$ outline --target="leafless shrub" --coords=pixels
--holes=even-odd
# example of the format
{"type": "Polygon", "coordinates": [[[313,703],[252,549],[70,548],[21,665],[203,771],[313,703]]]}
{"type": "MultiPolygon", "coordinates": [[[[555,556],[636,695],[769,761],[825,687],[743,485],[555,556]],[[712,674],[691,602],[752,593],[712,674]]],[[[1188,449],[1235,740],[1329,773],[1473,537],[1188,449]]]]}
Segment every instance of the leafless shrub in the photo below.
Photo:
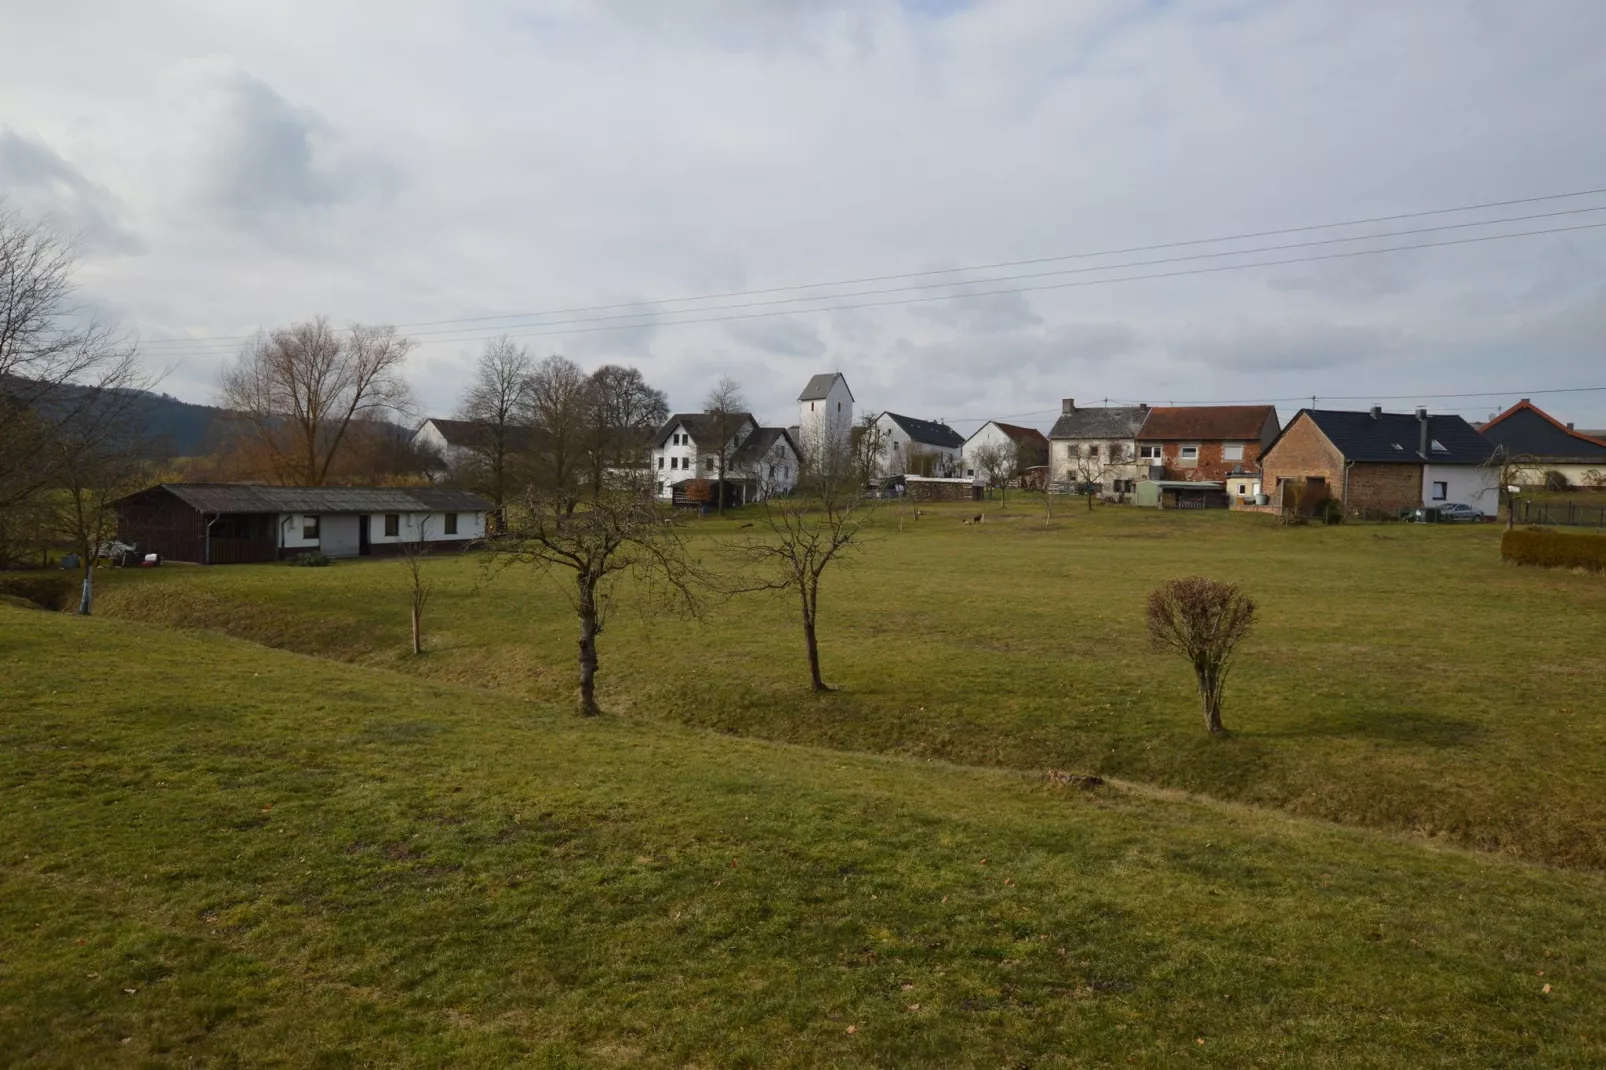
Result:
{"type": "Polygon", "coordinates": [[[1200,576],[1169,580],[1149,594],[1146,607],[1149,636],[1157,649],[1174,651],[1190,662],[1196,675],[1208,733],[1223,733],[1221,708],[1224,686],[1234,651],[1254,623],[1255,603],[1234,585],[1216,582],[1200,576]]]}

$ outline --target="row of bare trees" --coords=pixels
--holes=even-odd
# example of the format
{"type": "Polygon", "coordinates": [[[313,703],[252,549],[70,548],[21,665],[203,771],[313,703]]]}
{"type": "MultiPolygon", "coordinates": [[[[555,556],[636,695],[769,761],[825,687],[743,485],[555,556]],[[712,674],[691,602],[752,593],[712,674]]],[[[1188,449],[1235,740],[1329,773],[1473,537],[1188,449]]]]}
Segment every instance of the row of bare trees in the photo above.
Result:
{"type": "Polygon", "coordinates": [[[110,502],[136,485],[148,465],[136,412],[138,400],[154,380],[141,371],[132,342],[78,301],[72,279],[79,260],[76,241],[47,222],[32,220],[0,203],[0,566],[22,564],[36,552],[64,544],[76,550],[83,567],[82,611],[90,610],[91,565],[115,531],[110,502]]]}
{"type": "Polygon", "coordinates": [[[505,337],[488,342],[454,415],[468,426],[465,451],[454,474],[459,482],[488,496],[502,517],[509,502],[532,494],[561,501],[566,512],[572,512],[583,493],[595,499],[612,475],[640,472],[651,436],[668,416],[667,397],[633,367],[607,363],[589,374],[564,356],[535,359],[526,348],[505,337]]]}

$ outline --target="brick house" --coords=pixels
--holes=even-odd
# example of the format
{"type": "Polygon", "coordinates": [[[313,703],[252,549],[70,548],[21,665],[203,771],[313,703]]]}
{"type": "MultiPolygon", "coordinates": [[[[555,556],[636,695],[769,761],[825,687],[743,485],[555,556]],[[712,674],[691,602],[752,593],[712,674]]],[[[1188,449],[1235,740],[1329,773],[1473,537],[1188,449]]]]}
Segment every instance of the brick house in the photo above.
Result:
{"type": "Polygon", "coordinates": [[[1226,483],[1233,476],[1253,477],[1262,453],[1279,435],[1280,423],[1274,405],[1229,405],[1223,406],[1150,407],[1136,438],[1139,465],[1145,466],[1153,480],[1155,467],[1163,469],[1162,480],[1173,481],[1226,483]]]}
{"type": "Polygon", "coordinates": [[[1348,515],[1393,514],[1425,505],[1466,504],[1491,516],[1498,514],[1498,481],[1486,464],[1494,448],[1459,415],[1429,415],[1424,408],[1413,414],[1385,413],[1377,406],[1366,412],[1302,409],[1260,458],[1263,485],[1274,506],[1294,505],[1292,487],[1298,487],[1302,507],[1327,497],[1341,501],[1348,515]]]}

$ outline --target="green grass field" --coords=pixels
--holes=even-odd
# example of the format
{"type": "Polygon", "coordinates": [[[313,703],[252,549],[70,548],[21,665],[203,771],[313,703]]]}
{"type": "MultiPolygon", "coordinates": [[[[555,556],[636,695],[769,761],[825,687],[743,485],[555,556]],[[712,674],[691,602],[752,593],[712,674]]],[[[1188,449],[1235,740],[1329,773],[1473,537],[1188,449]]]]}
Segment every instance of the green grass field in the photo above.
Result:
{"type": "MultiPolygon", "coordinates": [[[[825,677],[841,689],[819,698],[809,693],[796,611],[786,598],[753,596],[713,607],[703,622],[620,613],[602,639],[601,700],[617,714],[827,748],[1029,770],[1074,769],[1575,868],[1606,869],[1606,582],[1599,576],[1516,568],[1499,561],[1496,526],[1364,525],[1283,529],[1259,516],[1064,507],[1048,526],[1037,508],[1019,502],[977,527],[961,527],[956,506],[902,524],[888,511],[861,557],[828,579],[821,622],[825,677]],[[1187,667],[1149,652],[1141,619],[1143,596],[1162,579],[1196,573],[1242,583],[1263,609],[1227,692],[1228,741],[1205,738],[1187,667]]],[[[567,703],[573,691],[575,622],[557,587],[518,572],[485,575],[480,558],[455,555],[430,562],[437,585],[423,658],[410,657],[400,564],[374,560],[315,570],[260,566],[108,574],[100,604],[107,615],[213,629],[285,648],[544,702],[567,703]]],[[[711,563],[750,517],[697,522],[692,542],[711,563]]]]}
{"type": "MultiPolygon", "coordinates": [[[[1038,774],[746,739],[635,717],[581,718],[527,694],[561,690],[567,654],[546,594],[515,588],[441,594],[441,644],[423,678],[394,671],[393,626],[376,607],[382,564],[318,570],[245,569],[138,576],[120,595],[166,591],[240,601],[275,589],[273,608],[236,625],[285,638],[303,618],[352,665],[155,625],[0,607],[0,1063],[9,1066],[1169,1066],[1582,1067],[1606,1063],[1604,877],[1136,786],[1057,788],[1038,774]],[[523,653],[490,687],[462,683],[501,650],[523,653]],[[464,649],[504,630],[490,654],[464,649]]],[[[1157,547],[1171,566],[1211,558],[1267,593],[1268,625],[1237,691],[1241,746],[1255,756],[1235,782],[1246,796],[1307,746],[1332,762],[1473,750],[1478,768],[1529,755],[1492,728],[1448,741],[1430,734],[1287,729],[1375,683],[1288,671],[1325,642],[1294,610],[1310,597],[1286,562],[1397,552],[1443,576],[1463,543],[1370,545],[1354,533],[1247,533],[1224,523],[1184,528],[1169,519],[1103,527],[1085,548],[1070,529],[1038,537],[1002,524],[964,545],[942,530],[886,542],[832,601],[843,625],[827,647],[833,676],[849,689],[815,707],[796,696],[796,651],[769,649],[780,613],[748,605],[749,640],[735,622],[610,637],[617,699],[650,675],[623,671],[630,651],[672,638],[703,692],[736,696],[691,718],[766,729],[751,711],[774,695],[773,735],[821,735],[834,717],[855,725],[833,742],[878,741],[916,755],[974,747],[987,760],[1024,760],[1038,739],[1092,762],[1091,739],[1125,739],[1116,756],[1142,770],[1143,736],[1184,770],[1195,716],[1177,672],[1143,665],[1124,592],[1149,582],[1124,571],[1157,547]],[[959,724],[958,689],[1001,696],[974,729],[892,745],[874,712],[922,704],[959,724]],[[932,554],[974,549],[973,578],[933,576],[932,554]],[[900,585],[914,588],[879,632],[868,596],[900,585]],[[1057,682],[1042,723],[1034,727],[1024,699],[1031,680],[1057,682]],[[1044,573],[1037,584],[1005,580],[1025,564],[1044,573]],[[1007,740],[985,753],[983,724],[1007,740]],[[1058,626],[1024,628],[1053,607],[1058,626]],[[955,664],[917,688],[927,666],[955,664]]],[[[1520,575],[1484,571],[1531,615],[1540,601],[1595,598],[1570,577],[1520,575]]],[[[1429,612],[1397,623],[1388,638],[1447,654],[1429,612]]],[[[1335,620],[1354,620],[1369,598],[1357,590],[1338,597],[1335,620]]],[[[1369,660],[1334,650],[1320,664],[1378,665],[1378,635],[1369,660]]],[[[1442,717],[1490,720],[1496,696],[1442,717]]],[[[1546,779],[1532,767],[1499,773],[1503,782],[1546,779]]],[[[1426,669],[1425,690],[1452,678],[1446,666],[1426,669]]]]}

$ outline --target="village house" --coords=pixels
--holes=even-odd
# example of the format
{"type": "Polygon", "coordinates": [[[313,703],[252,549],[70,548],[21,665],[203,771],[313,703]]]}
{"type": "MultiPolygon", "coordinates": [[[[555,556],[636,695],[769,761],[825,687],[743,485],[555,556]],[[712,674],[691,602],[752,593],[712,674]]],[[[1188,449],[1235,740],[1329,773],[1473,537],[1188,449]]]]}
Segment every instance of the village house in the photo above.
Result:
{"type": "Polygon", "coordinates": [[[1563,424],[1527,400],[1523,399],[1478,428],[1484,439],[1510,457],[1519,460],[1514,476],[1517,483],[1523,485],[1543,484],[1555,472],[1571,486],[1606,487],[1606,432],[1576,431],[1571,423],[1563,424]]]}
{"type": "Polygon", "coordinates": [[[1050,444],[1049,464],[1051,481],[1079,486],[1093,485],[1102,494],[1124,494],[1132,491],[1138,481],[1148,475],[1147,467],[1138,462],[1137,434],[1149,413],[1148,405],[1078,408],[1073,398],[1062,399],[1061,413],[1047,436],[1050,444]]]}
{"type": "Polygon", "coordinates": [[[797,400],[799,405],[799,422],[794,445],[807,456],[815,456],[823,449],[846,449],[850,443],[853,427],[854,398],[842,373],[820,373],[812,376],[797,400]]]}
{"type": "Polygon", "coordinates": [[[138,554],[157,553],[167,560],[211,564],[272,561],[315,550],[333,558],[397,554],[405,542],[460,548],[485,536],[485,518],[492,504],[471,492],[437,487],[290,487],[249,484],[199,484],[163,483],[114,501],[118,519],[118,539],[135,547],[138,554]]]}
{"type": "Polygon", "coordinates": [[[414,448],[441,458],[448,470],[457,468],[466,460],[485,448],[488,437],[487,425],[474,422],[440,418],[430,418],[425,420],[412,437],[411,442],[414,448]]]}
{"type": "Polygon", "coordinates": [[[1048,465],[1049,441],[1038,429],[996,421],[986,422],[964,442],[961,449],[964,477],[981,478],[986,474],[977,462],[979,452],[994,446],[1008,445],[1014,449],[1014,462],[1011,477],[1022,475],[1031,469],[1048,465]]]}
{"type": "Polygon", "coordinates": [[[1231,477],[1250,477],[1256,472],[1261,453],[1278,436],[1280,425],[1274,405],[1221,405],[1217,406],[1164,406],[1150,408],[1136,437],[1139,464],[1145,468],[1150,480],[1172,482],[1205,482],[1222,484],[1223,490],[1231,477]]]}
{"type": "Polygon", "coordinates": [[[1274,507],[1308,507],[1329,497],[1341,503],[1347,515],[1396,515],[1422,506],[1467,505],[1493,517],[1499,513],[1499,494],[1497,474],[1487,465],[1494,447],[1459,415],[1429,415],[1424,408],[1413,414],[1387,413],[1375,406],[1369,411],[1301,409],[1261,457],[1262,480],[1274,507]]]}
{"type": "Polygon", "coordinates": [[[903,475],[943,478],[963,478],[962,452],[966,439],[945,423],[914,418],[890,412],[883,412],[876,418],[875,427],[881,438],[881,448],[874,461],[874,473],[880,478],[903,475]]]}

